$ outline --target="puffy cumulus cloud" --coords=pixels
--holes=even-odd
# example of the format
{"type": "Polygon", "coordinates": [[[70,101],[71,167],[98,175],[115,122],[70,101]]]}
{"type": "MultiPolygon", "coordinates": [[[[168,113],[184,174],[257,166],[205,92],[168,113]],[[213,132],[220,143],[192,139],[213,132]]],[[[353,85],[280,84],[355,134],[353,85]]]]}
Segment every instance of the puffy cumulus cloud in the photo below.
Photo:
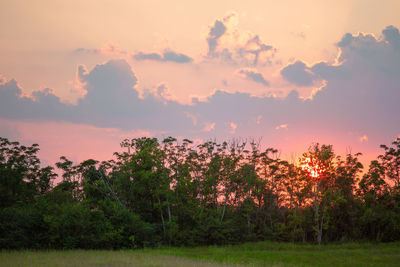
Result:
{"type": "Polygon", "coordinates": [[[399,29],[391,25],[390,25],[383,30],[382,33],[386,41],[388,41],[396,51],[400,52],[400,36],[399,29]]]}
{"type": "Polygon", "coordinates": [[[318,79],[318,76],[310,69],[312,68],[307,67],[306,64],[300,61],[299,61],[294,62],[296,63],[290,64],[282,69],[280,73],[286,80],[298,86],[309,86],[313,85],[314,81],[318,79]]]}
{"type": "Polygon", "coordinates": [[[268,64],[276,51],[272,46],[263,42],[259,36],[248,31],[242,31],[237,27],[238,17],[236,13],[232,12],[221,19],[217,19],[210,28],[207,38],[208,49],[207,56],[210,58],[218,58],[225,62],[236,64],[242,64],[254,66],[268,64]]]}
{"type": "Polygon", "coordinates": [[[323,79],[332,82],[334,80],[343,79],[350,83],[355,81],[361,74],[378,82],[377,76],[388,76],[395,78],[400,75],[399,62],[399,56],[400,46],[400,34],[398,29],[393,26],[388,26],[382,31],[383,39],[377,39],[373,34],[359,33],[355,35],[347,32],[337,44],[339,51],[337,62],[333,64],[322,62],[317,63],[310,67],[301,61],[298,61],[285,67],[281,70],[281,74],[285,79],[298,86],[310,86],[316,81],[323,79]]]}
{"type": "MultiPolygon", "coordinates": [[[[400,124],[400,118],[394,114],[399,114],[398,98],[400,100],[400,55],[394,46],[386,40],[385,33],[386,28],[383,32],[385,39],[379,39],[370,34],[360,33],[356,35],[346,34],[338,44],[340,51],[337,64],[320,63],[311,67],[314,73],[326,80],[326,86],[314,96],[312,103],[313,108],[320,111],[320,116],[335,119],[336,123],[340,123],[350,128],[356,128],[360,131],[369,132],[370,141],[373,136],[383,135],[380,130],[384,128],[386,133],[394,133],[400,124]]],[[[389,26],[393,38],[398,37],[398,32],[389,26]]]]}
{"type": "Polygon", "coordinates": [[[175,52],[171,50],[167,50],[162,53],[163,54],[155,53],[147,53],[139,52],[133,55],[133,59],[140,61],[148,60],[153,61],[167,62],[184,63],[189,63],[193,61],[194,60],[190,57],[184,54],[175,52]]]}
{"type": "Polygon", "coordinates": [[[62,103],[59,98],[48,89],[35,92],[30,96],[24,96],[20,87],[15,80],[5,81],[0,86],[0,117],[11,119],[25,119],[59,121],[67,121],[75,123],[83,123],[100,127],[128,129],[161,129],[168,130],[180,128],[173,124],[173,120],[179,120],[181,126],[186,128],[191,125],[191,121],[183,113],[184,106],[168,99],[167,91],[159,89],[159,93],[163,97],[161,101],[155,94],[150,94],[144,98],[140,98],[136,88],[137,79],[126,60],[111,60],[106,63],[96,66],[89,72],[84,65],[78,66],[77,75],[83,87],[87,92],[83,98],[79,99],[76,105],[62,103]]]}
{"type": "Polygon", "coordinates": [[[8,81],[4,80],[0,85],[0,115],[2,118],[17,119],[21,118],[26,119],[31,119],[44,120],[48,119],[53,120],[55,119],[62,120],[66,119],[66,114],[71,110],[71,106],[67,104],[63,104],[58,97],[51,93],[50,89],[45,89],[33,92],[31,97],[23,94],[21,88],[17,82],[13,79],[8,81]]]}
{"type": "Polygon", "coordinates": [[[132,71],[129,64],[123,60],[111,60],[104,64],[95,66],[93,70],[89,72],[83,65],[78,67],[78,77],[80,81],[86,85],[84,87],[87,91],[85,98],[79,100],[81,106],[91,106],[99,110],[105,111],[116,108],[109,104],[113,104],[120,103],[120,106],[128,106],[131,101],[138,99],[138,94],[134,87],[137,83],[137,79],[135,75],[132,71]]]}
{"type": "Polygon", "coordinates": [[[269,82],[266,80],[265,79],[262,74],[253,69],[246,68],[238,70],[238,74],[244,77],[245,78],[257,83],[261,84],[267,87],[269,86],[269,82]]]}

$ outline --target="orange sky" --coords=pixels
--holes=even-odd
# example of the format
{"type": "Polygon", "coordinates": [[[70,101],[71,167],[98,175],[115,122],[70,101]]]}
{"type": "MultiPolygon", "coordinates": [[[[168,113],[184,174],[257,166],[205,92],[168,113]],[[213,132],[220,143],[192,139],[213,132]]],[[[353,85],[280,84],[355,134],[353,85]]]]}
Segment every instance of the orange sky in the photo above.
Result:
{"type": "MultiPolygon", "coordinates": [[[[71,1],[49,0],[27,1],[13,0],[0,2],[0,37],[0,73],[4,76],[17,79],[27,93],[42,87],[54,88],[56,94],[67,100],[74,99],[75,95],[70,93],[77,64],[85,64],[90,68],[108,58],[90,55],[80,56],[71,54],[76,48],[94,49],[102,47],[105,43],[113,42],[127,52],[144,51],[155,51],[170,48],[189,55],[199,62],[206,53],[207,45],[205,40],[210,26],[214,21],[232,11],[238,14],[237,28],[243,32],[253,32],[278,49],[276,60],[285,65],[293,59],[299,59],[311,63],[318,61],[333,61],[337,55],[337,49],[334,45],[346,33],[368,32],[379,35],[381,30],[388,25],[400,25],[400,17],[397,12],[400,8],[400,1],[351,0],[319,1],[306,0],[302,1],[289,0],[277,1],[182,1],[178,0],[166,1],[107,1],[101,0],[71,1]]],[[[192,79],[189,72],[189,81],[178,82],[175,77],[169,77],[173,93],[183,98],[191,94],[199,94],[199,87],[189,93],[187,85],[192,79]]],[[[146,78],[154,78],[149,72],[155,67],[158,80],[165,81],[165,68],[154,66],[134,66],[143,76],[143,86],[150,86],[146,78]]],[[[212,86],[208,85],[208,89],[202,89],[204,95],[212,92],[212,86]]],[[[274,69],[267,69],[271,74],[282,66],[277,65],[274,69]]],[[[172,72],[180,72],[179,67],[172,72]]]]}
{"type": "MultiPolygon", "coordinates": [[[[53,0],[23,1],[0,1],[0,76],[3,80],[0,84],[6,88],[9,81],[15,79],[22,95],[30,96],[32,92],[50,87],[51,96],[58,96],[61,102],[83,106],[78,112],[86,112],[83,100],[91,82],[96,89],[95,80],[86,81],[77,72],[80,65],[89,74],[98,66],[104,66],[111,60],[127,61],[135,78],[132,88],[143,99],[150,95],[169,106],[178,106],[171,114],[181,114],[183,118],[172,120],[178,122],[185,117],[192,125],[179,125],[180,132],[167,129],[162,126],[131,121],[125,129],[112,118],[92,123],[67,116],[55,117],[39,115],[14,115],[8,110],[0,110],[0,135],[23,141],[40,143],[45,161],[54,162],[54,157],[65,152],[78,161],[88,157],[103,157],[116,149],[121,138],[146,134],[160,137],[171,134],[194,138],[231,138],[237,136],[261,136],[266,145],[281,148],[285,157],[304,151],[314,141],[333,143],[341,154],[351,147],[354,152],[363,151],[368,159],[375,156],[381,143],[387,144],[400,133],[396,119],[391,120],[391,126],[385,131],[379,119],[373,119],[373,109],[387,106],[386,114],[395,114],[399,109],[387,103],[399,96],[395,90],[400,87],[396,74],[398,57],[396,28],[400,27],[400,1],[346,0],[329,1],[293,0],[271,1],[107,1],[63,1],[53,0]],[[300,105],[305,115],[313,110],[317,117],[323,113],[317,111],[331,98],[339,102],[331,107],[331,113],[340,112],[340,97],[332,98],[336,87],[359,88],[358,92],[336,91],[349,99],[358,95],[364,98],[363,86],[369,87],[364,100],[355,104],[369,103],[377,106],[363,112],[370,120],[357,124],[362,115],[354,108],[354,125],[350,120],[342,123],[353,114],[331,122],[337,124],[333,131],[316,118],[315,129],[305,130],[293,119],[298,112],[288,104],[288,100],[270,111],[263,111],[262,104],[246,118],[231,114],[216,118],[208,110],[213,109],[217,115],[228,100],[218,99],[215,92],[247,93],[251,96],[285,98],[294,88],[302,99],[321,89],[321,102],[300,105]],[[217,46],[213,56],[208,41],[218,21],[224,24],[225,31],[215,38],[217,46]],[[270,46],[263,57],[256,63],[250,49],[270,46]],[[194,97],[210,102],[210,106],[187,108],[194,97]],[[316,67],[317,62],[322,62],[331,69],[340,68],[335,77],[316,67]],[[302,62],[293,71],[301,71],[285,76],[283,70],[298,61],[302,62]],[[347,32],[354,38],[352,45],[338,45],[347,32]],[[160,57],[155,60],[140,60],[134,57],[140,53],[160,57]],[[389,25],[393,25],[394,41],[382,33],[389,25]],[[377,96],[382,85],[389,90],[382,96],[377,96]],[[276,111],[273,120],[267,115],[276,111]],[[344,78],[341,73],[350,73],[344,78]],[[81,140],[84,145],[76,145],[81,140]],[[226,54],[232,59],[226,60],[226,54]]],[[[162,105],[134,112],[148,114],[153,109],[163,109],[162,105]]],[[[36,99],[34,103],[41,106],[46,114],[46,104],[36,99]]],[[[312,128],[313,124],[304,121],[304,127],[312,128]]],[[[251,109],[251,105],[231,109],[251,109]]],[[[240,95],[245,98],[251,103],[250,97],[240,95]]],[[[117,108],[119,103],[111,103],[117,108]]]]}

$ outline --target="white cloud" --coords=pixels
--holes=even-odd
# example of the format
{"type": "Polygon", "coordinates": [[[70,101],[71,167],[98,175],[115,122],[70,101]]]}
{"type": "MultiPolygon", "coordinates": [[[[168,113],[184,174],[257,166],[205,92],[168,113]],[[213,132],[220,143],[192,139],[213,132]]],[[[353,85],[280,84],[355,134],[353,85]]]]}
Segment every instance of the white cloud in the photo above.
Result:
{"type": "Polygon", "coordinates": [[[203,132],[209,132],[215,129],[215,127],[216,123],[214,122],[206,122],[203,128],[202,129],[203,132]]]}
{"type": "Polygon", "coordinates": [[[238,127],[237,124],[233,123],[235,122],[230,122],[229,125],[230,129],[230,133],[233,134],[235,134],[237,127],[238,127]]]}
{"type": "Polygon", "coordinates": [[[277,126],[276,125],[275,130],[279,130],[283,129],[287,130],[288,128],[288,124],[282,124],[277,126]]]}

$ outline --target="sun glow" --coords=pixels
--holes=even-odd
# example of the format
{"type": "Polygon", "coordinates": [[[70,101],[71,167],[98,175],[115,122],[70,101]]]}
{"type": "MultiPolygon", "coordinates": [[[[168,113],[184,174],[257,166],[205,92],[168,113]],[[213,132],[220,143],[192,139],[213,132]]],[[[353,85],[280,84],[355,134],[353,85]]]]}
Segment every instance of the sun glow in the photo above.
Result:
{"type": "Polygon", "coordinates": [[[324,168],[322,166],[316,158],[308,157],[307,157],[302,160],[300,165],[301,169],[309,174],[311,178],[318,179],[320,179],[321,174],[324,172],[324,168]]]}

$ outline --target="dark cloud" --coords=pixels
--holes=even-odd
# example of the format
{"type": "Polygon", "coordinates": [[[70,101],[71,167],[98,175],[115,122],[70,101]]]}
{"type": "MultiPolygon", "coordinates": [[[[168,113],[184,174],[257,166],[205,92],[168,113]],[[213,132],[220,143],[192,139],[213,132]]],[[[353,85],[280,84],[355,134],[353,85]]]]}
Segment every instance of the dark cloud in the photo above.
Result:
{"type": "Polygon", "coordinates": [[[399,29],[391,25],[390,25],[383,30],[382,33],[386,41],[388,41],[393,47],[393,48],[399,52],[400,52],[400,36],[399,29]]]}
{"type": "Polygon", "coordinates": [[[242,75],[246,78],[250,80],[268,87],[269,86],[269,82],[266,80],[265,79],[262,74],[254,70],[250,69],[241,69],[237,72],[242,75]]]}
{"type": "Polygon", "coordinates": [[[147,53],[139,52],[133,56],[134,58],[135,59],[140,61],[143,60],[148,60],[163,61],[163,57],[160,54],[156,53],[147,53]]]}
{"type": "Polygon", "coordinates": [[[268,64],[275,51],[273,47],[263,42],[259,36],[248,31],[243,32],[236,28],[232,22],[237,18],[237,13],[231,13],[221,19],[216,20],[210,30],[207,37],[208,50],[207,54],[209,58],[217,58],[227,63],[253,66],[268,64]],[[228,37],[229,41],[223,40],[224,35],[228,37]]]}
{"type": "Polygon", "coordinates": [[[215,54],[215,50],[218,44],[218,39],[225,33],[227,28],[226,27],[222,21],[218,20],[216,20],[213,27],[211,27],[209,34],[207,38],[208,46],[208,54],[209,56],[213,56],[215,54]]]}
{"type": "Polygon", "coordinates": [[[260,55],[264,52],[266,52],[273,49],[273,47],[269,45],[263,43],[258,35],[256,35],[246,41],[246,44],[238,49],[239,53],[240,54],[244,57],[245,57],[249,54],[254,56],[254,58],[252,64],[254,66],[258,64],[260,55]]]}
{"type": "Polygon", "coordinates": [[[74,50],[74,53],[78,53],[76,54],[82,53],[97,54],[98,52],[98,50],[96,49],[79,48],[78,48],[74,50]]]}
{"type": "Polygon", "coordinates": [[[68,114],[70,110],[70,106],[62,103],[58,97],[51,93],[49,89],[33,92],[31,97],[24,96],[21,89],[15,80],[11,80],[0,84],[0,115],[2,118],[15,119],[37,119],[62,120],[66,119],[66,114],[68,114]]]}
{"type": "Polygon", "coordinates": [[[188,63],[192,61],[192,58],[189,57],[183,54],[174,52],[172,51],[165,51],[163,57],[164,55],[164,61],[169,61],[179,63],[188,63]]]}
{"type": "Polygon", "coordinates": [[[342,37],[341,41],[337,43],[338,48],[339,47],[342,47],[349,46],[354,38],[353,39],[353,35],[349,33],[347,33],[342,37]]]}
{"type": "Polygon", "coordinates": [[[140,52],[133,55],[134,59],[139,61],[146,60],[150,60],[164,62],[186,63],[190,63],[194,60],[188,56],[184,54],[175,52],[170,50],[165,50],[162,55],[157,53],[146,53],[140,52]]]}
{"type": "Polygon", "coordinates": [[[295,63],[291,64],[290,64],[281,70],[281,74],[285,79],[294,84],[298,86],[309,86],[313,85],[314,80],[318,79],[318,75],[317,77],[312,71],[311,68],[307,67],[304,63],[300,61],[296,61],[295,63]]]}
{"type": "Polygon", "coordinates": [[[315,80],[323,79],[329,81],[343,79],[349,83],[354,81],[362,75],[366,78],[372,78],[379,82],[382,76],[389,76],[396,79],[400,75],[399,60],[399,54],[395,52],[400,52],[400,37],[399,30],[393,26],[388,26],[382,32],[385,40],[378,40],[373,35],[361,33],[354,35],[346,33],[337,45],[340,50],[338,61],[336,64],[329,64],[325,62],[319,62],[310,67],[300,61],[290,64],[281,70],[281,74],[285,79],[298,86],[311,86],[315,80]]]}
{"type": "Polygon", "coordinates": [[[74,50],[74,53],[79,54],[84,54],[82,53],[89,54],[101,54],[112,55],[110,54],[117,55],[122,55],[127,54],[127,52],[122,50],[121,49],[118,45],[112,42],[107,42],[102,45],[102,47],[94,49],[82,48],[78,48],[74,50]]]}

